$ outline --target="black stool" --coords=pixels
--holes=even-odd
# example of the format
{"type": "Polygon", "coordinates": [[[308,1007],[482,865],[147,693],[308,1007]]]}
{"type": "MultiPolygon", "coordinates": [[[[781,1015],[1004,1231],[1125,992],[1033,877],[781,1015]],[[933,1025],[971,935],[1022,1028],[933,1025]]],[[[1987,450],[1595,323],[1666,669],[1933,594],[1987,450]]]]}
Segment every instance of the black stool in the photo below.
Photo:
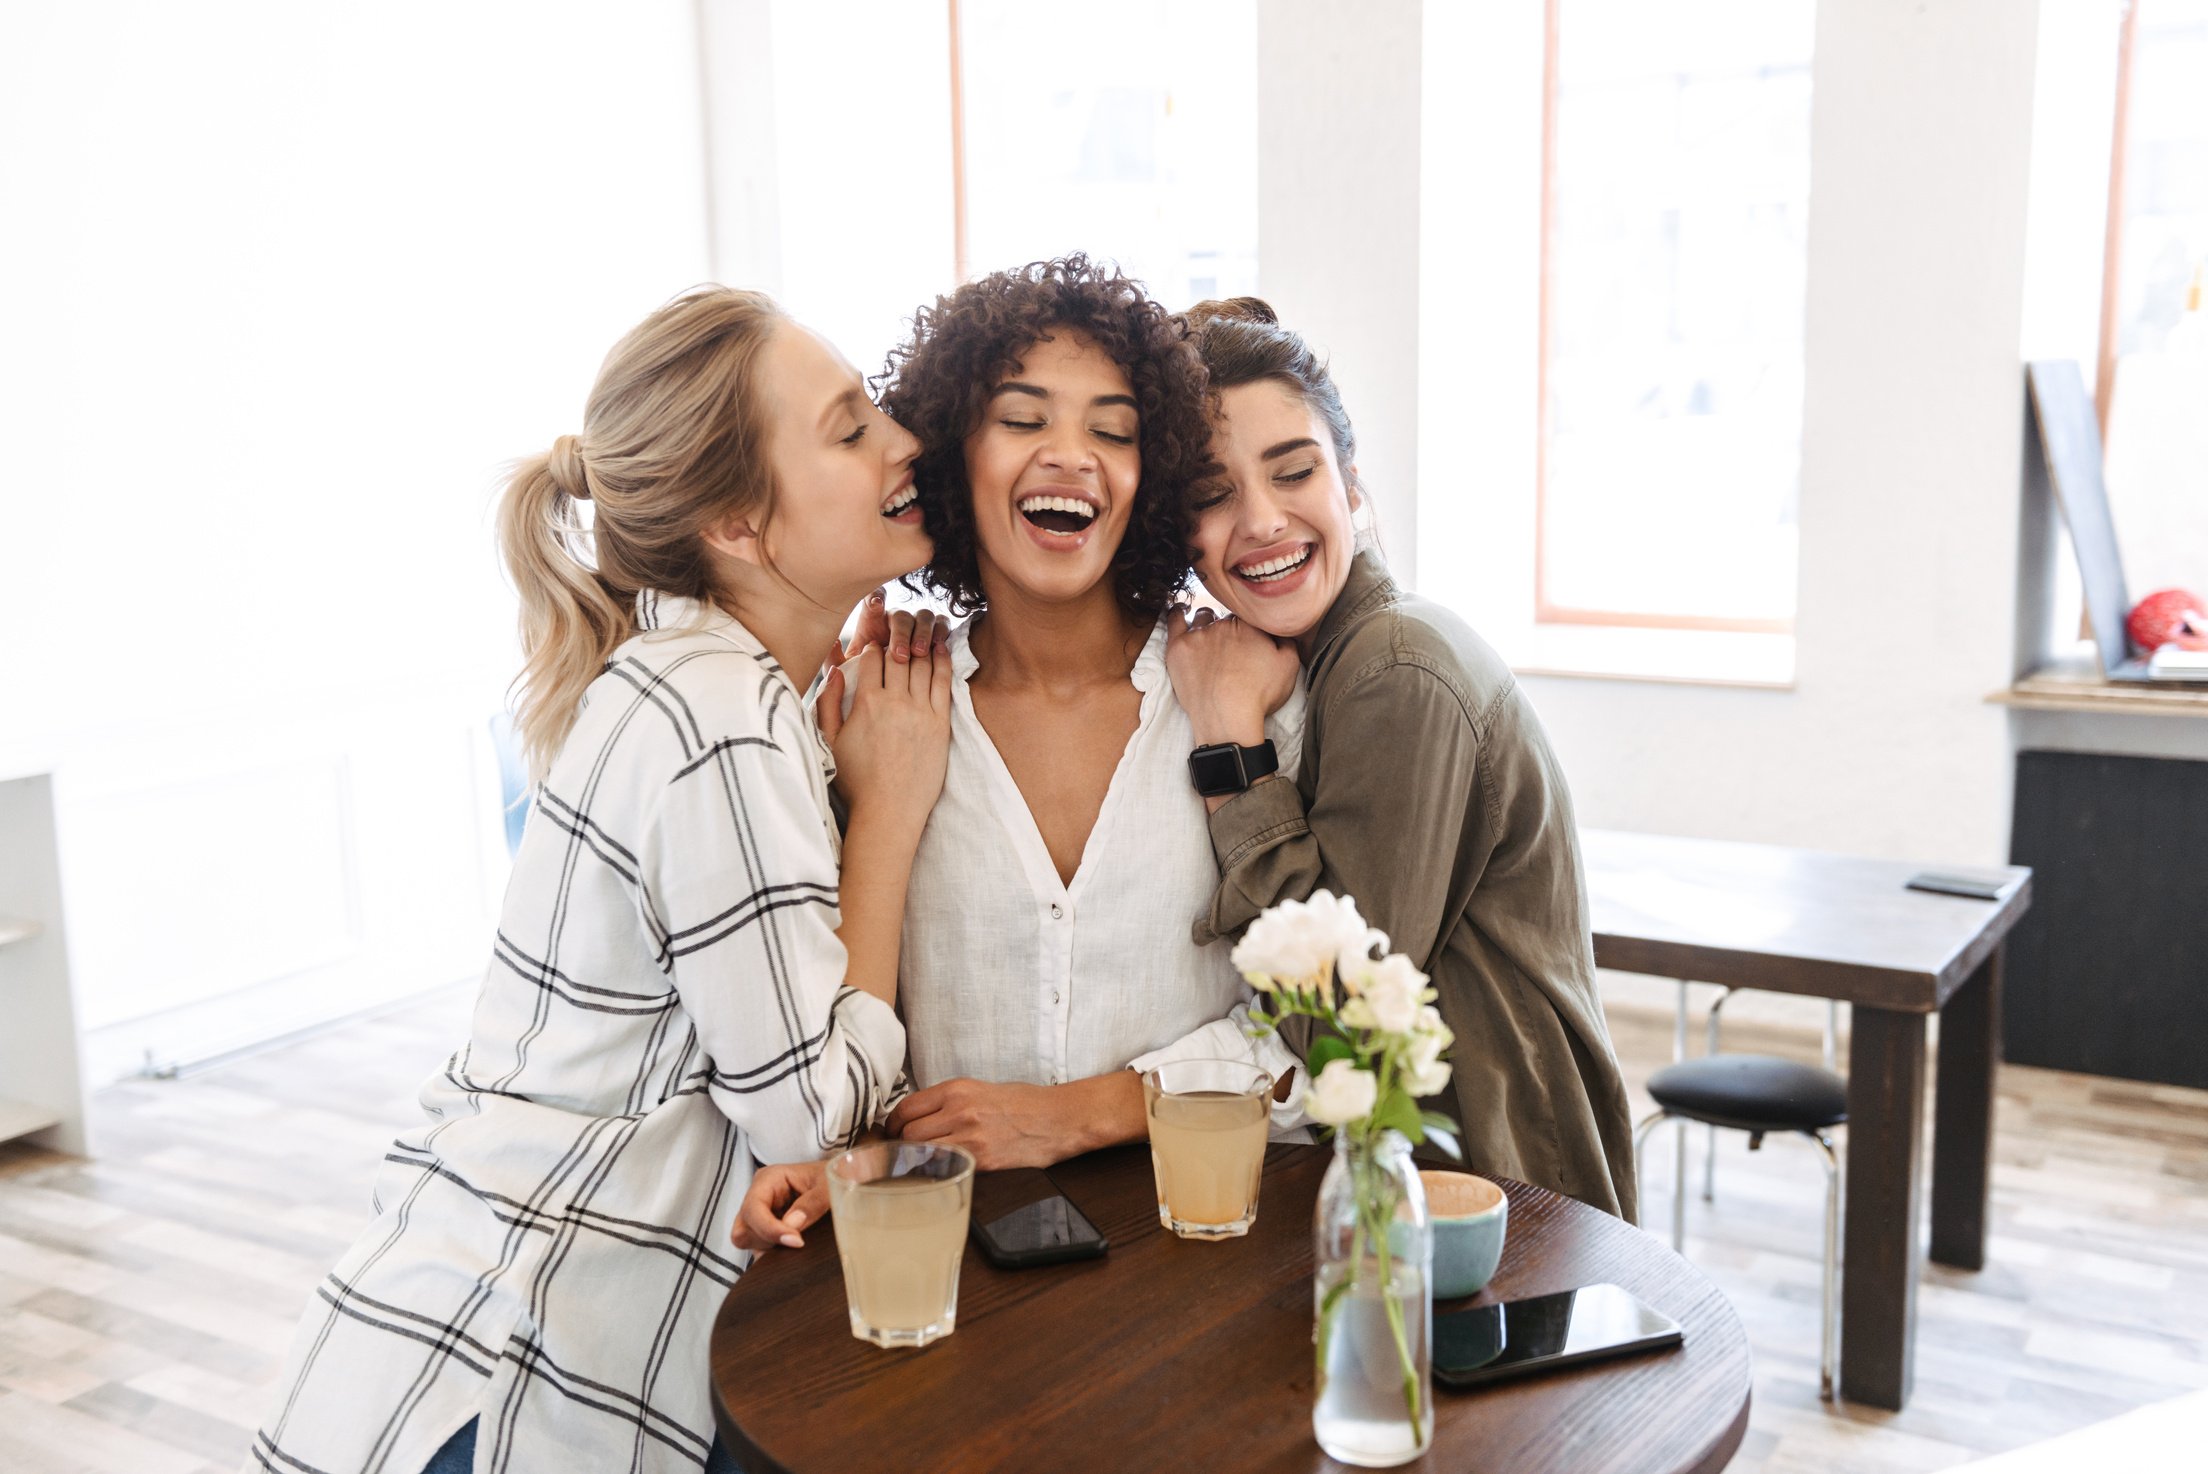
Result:
{"type": "Polygon", "coordinates": [[[1672,1237],[1675,1251],[1683,1250],[1686,1187],[1685,1122],[1749,1132],[1751,1150],[1760,1149],[1765,1134],[1802,1134],[1820,1146],[1827,1178],[1820,1372],[1821,1397],[1832,1399],[1835,1360],[1840,1178],[1830,1130],[1846,1121],[1845,1084],[1834,1072],[1776,1057],[1747,1054],[1714,1054],[1669,1065],[1651,1077],[1646,1088],[1659,1109],[1643,1120],[1635,1130],[1636,1162],[1649,1132],[1665,1119],[1681,1122],[1676,1167],[1672,1237]]]}

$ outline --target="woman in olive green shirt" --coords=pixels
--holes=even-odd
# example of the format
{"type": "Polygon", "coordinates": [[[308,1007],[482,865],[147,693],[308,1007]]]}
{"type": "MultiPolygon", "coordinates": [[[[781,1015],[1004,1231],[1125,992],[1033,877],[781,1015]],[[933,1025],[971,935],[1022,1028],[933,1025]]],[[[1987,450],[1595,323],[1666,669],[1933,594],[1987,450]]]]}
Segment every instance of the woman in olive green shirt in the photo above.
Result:
{"type": "Polygon", "coordinates": [[[1396,588],[1376,550],[1360,546],[1352,516],[1361,503],[1350,423],[1323,363],[1259,301],[1204,304],[1189,315],[1218,400],[1217,474],[1201,495],[1193,561],[1205,585],[1234,617],[1176,623],[1167,662],[1200,744],[1259,745],[1265,713],[1287,693],[1300,660],[1309,684],[1303,760],[1297,779],[1269,777],[1207,800],[1221,882],[1196,940],[1238,931],[1267,906],[1323,888],[1354,896],[1363,914],[1429,975],[1454,1038],[1452,1091],[1438,1102],[1461,1122],[1467,1165],[1551,1188],[1631,1220],[1635,1196],[1628,1102],[1597,994],[1576,828],[1566,782],[1530,704],[1498,655],[1450,611],[1396,588]]]}

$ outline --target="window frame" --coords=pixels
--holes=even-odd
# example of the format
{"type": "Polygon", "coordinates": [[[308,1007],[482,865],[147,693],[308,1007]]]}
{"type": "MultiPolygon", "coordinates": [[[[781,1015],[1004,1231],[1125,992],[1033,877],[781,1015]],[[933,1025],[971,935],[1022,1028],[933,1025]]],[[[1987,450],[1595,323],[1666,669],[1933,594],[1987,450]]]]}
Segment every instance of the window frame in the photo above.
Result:
{"type": "Polygon", "coordinates": [[[2129,147],[2132,76],[2140,0],[2123,0],[2123,14],[2119,29],[2107,212],[2105,228],[2098,343],[2094,386],[2097,427],[2105,445],[2117,371],[2124,221],[2126,163],[2129,147]]]}

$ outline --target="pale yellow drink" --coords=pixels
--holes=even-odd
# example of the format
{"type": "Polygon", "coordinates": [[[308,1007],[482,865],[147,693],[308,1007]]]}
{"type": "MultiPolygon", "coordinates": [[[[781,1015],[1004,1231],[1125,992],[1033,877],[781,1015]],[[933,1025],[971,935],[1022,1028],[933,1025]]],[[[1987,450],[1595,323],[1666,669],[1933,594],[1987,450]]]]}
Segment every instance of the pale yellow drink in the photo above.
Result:
{"type": "Polygon", "coordinates": [[[958,1148],[903,1146],[885,1143],[861,1147],[834,1160],[828,1173],[836,1236],[854,1336],[887,1347],[921,1347],[954,1331],[958,1280],[970,1212],[973,1159],[958,1148]]]}
{"type": "Polygon", "coordinates": [[[1146,1105],[1161,1223],[1182,1237],[1221,1238],[1243,1235],[1254,1221],[1268,1133],[1271,1078],[1253,1067],[1222,1061],[1189,1061],[1166,1066],[1145,1076],[1146,1105]]]}

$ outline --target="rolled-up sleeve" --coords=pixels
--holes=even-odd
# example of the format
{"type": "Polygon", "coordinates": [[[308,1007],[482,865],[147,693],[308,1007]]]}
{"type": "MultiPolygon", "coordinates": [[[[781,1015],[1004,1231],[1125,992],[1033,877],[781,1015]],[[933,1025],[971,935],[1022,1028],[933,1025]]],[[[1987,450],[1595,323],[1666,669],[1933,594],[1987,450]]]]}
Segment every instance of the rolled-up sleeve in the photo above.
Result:
{"type": "Polygon", "coordinates": [[[709,1062],[708,1089],[719,1109],[749,1136],[755,1156],[772,1162],[814,1157],[846,1145],[885,1114],[906,1055],[905,1030],[890,1005],[844,983],[848,956],[838,934],[838,862],[803,762],[762,739],[723,741],[679,774],[659,797],[648,824],[640,866],[645,926],[709,1062]]]}
{"type": "Polygon", "coordinates": [[[1320,884],[1321,861],[1307,821],[1303,797],[1295,783],[1283,776],[1260,781],[1210,815],[1209,829],[1221,879],[1210,904],[1197,921],[1193,938],[1199,946],[1237,933],[1265,909],[1283,897],[1305,897],[1320,884]]]}
{"type": "Polygon", "coordinates": [[[1210,830],[1222,880],[1196,930],[1198,941],[1237,932],[1266,908],[1284,899],[1304,899],[1321,886],[1355,898],[1366,918],[1389,933],[1394,948],[1422,961],[1430,956],[1448,917],[1447,897],[1468,849],[1480,851],[1489,828],[1479,812],[1480,754],[1471,716],[1445,682],[1420,665],[1386,665],[1335,695],[1325,708],[1327,762],[1316,772],[1308,814],[1299,786],[1276,778],[1255,785],[1210,815],[1210,830]]]}
{"type": "Polygon", "coordinates": [[[1237,1004],[1226,1017],[1203,1024],[1182,1037],[1133,1060],[1128,1067],[1141,1073],[1181,1060],[1202,1059],[1246,1060],[1278,1081],[1285,1074],[1293,1074],[1294,1080],[1287,1099],[1270,1102],[1271,1129],[1280,1133],[1302,1125],[1306,1082],[1299,1058],[1277,1032],[1257,1033],[1251,1025],[1249,1001],[1237,1004]]]}

